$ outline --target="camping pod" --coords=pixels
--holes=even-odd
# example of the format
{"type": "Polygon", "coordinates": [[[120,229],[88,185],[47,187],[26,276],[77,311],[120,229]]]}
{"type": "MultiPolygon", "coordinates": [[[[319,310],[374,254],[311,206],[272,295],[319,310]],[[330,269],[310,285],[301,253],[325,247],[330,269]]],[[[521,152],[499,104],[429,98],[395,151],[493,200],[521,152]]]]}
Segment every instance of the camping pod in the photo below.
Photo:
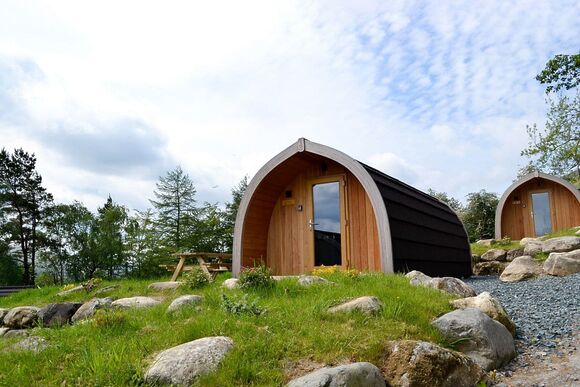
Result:
{"type": "Polygon", "coordinates": [[[567,181],[555,176],[539,172],[535,172],[524,176],[509,186],[500,199],[496,210],[495,225],[495,239],[507,237],[513,240],[519,240],[525,237],[538,237],[548,233],[574,227],[580,225],[580,192],[576,187],[567,181]]]}
{"type": "Polygon", "coordinates": [[[275,275],[294,275],[307,273],[320,266],[336,266],[363,271],[378,271],[388,273],[418,270],[433,276],[448,276],[465,277],[471,275],[471,261],[470,248],[464,226],[455,213],[445,204],[435,198],[358,161],[335,149],[301,138],[269,161],[259,170],[249,184],[239,206],[234,233],[233,260],[233,273],[236,277],[242,268],[262,264],[269,266],[275,275]]]}

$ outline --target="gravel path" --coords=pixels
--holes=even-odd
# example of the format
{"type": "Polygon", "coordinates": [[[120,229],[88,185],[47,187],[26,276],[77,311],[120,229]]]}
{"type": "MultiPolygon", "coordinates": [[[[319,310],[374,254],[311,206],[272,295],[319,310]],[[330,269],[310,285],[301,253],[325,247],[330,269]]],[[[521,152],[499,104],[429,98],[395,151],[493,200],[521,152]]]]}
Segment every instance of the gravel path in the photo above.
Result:
{"type": "Polygon", "coordinates": [[[488,291],[502,304],[517,326],[516,339],[525,345],[549,349],[556,347],[562,337],[570,337],[574,331],[578,331],[580,320],[580,273],[564,277],[556,277],[548,276],[526,281],[511,283],[506,283],[499,281],[498,277],[472,277],[464,281],[473,287],[477,293],[488,291]]]}

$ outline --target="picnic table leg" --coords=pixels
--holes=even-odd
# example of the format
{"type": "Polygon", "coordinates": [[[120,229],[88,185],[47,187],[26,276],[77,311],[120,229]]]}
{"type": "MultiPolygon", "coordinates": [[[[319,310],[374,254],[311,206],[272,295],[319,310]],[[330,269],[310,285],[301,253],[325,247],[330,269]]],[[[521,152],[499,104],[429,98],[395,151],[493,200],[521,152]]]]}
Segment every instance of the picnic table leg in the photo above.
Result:
{"type": "Polygon", "coordinates": [[[208,278],[210,282],[214,282],[212,281],[215,279],[214,277],[209,271],[203,258],[204,257],[197,257],[198,262],[200,266],[200,267],[204,273],[208,278]]]}
{"type": "Polygon", "coordinates": [[[182,270],[185,263],[185,259],[187,259],[183,256],[182,256],[175,270],[171,279],[172,282],[176,280],[182,270]]]}

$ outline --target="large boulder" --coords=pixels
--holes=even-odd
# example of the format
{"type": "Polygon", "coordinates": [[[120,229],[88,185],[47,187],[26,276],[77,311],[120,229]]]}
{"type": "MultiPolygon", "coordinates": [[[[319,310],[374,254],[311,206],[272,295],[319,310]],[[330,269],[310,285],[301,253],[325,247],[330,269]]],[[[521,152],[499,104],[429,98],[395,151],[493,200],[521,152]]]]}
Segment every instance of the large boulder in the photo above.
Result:
{"type": "Polygon", "coordinates": [[[481,255],[481,261],[505,261],[507,253],[505,250],[501,249],[491,249],[481,255]]]}
{"type": "Polygon", "coordinates": [[[421,285],[422,286],[426,286],[428,287],[430,282],[432,279],[432,277],[428,276],[421,272],[416,270],[412,270],[414,271],[409,272],[405,275],[410,281],[411,285],[417,286],[421,285]]]}
{"type": "Polygon", "coordinates": [[[542,273],[542,269],[536,261],[530,256],[520,256],[522,257],[515,258],[505,269],[500,276],[500,280],[504,282],[517,282],[536,277],[542,273]]]}
{"type": "Polygon", "coordinates": [[[103,288],[99,289],[96,291],[94,293],[95,296],[104,294],[120,288],[120,285],[116,284],[117,285],[110,285],[103,288]]]}
{"type": "Polygon", "coordinates": [[[26,329],[11,329],[13,330],[9,330],[4,333],[4,337],[7,338],[20,337],[24,337],[29,336],[30,332],[30,330],[26,329]]]}
{"type": "Polygon", "coordinates": [[[16,329],[25,328],[31,328],[37,323],[38,319],[38,313],[40,309],[36,307],[30,306],[25,306],[21,307],[17,307],[12,309],[5,315],[4,320],[4,325],[8,327],[16,329]]]}
{"type": "Polygon", "coordinates": [[[580,272],[580,249],[579,249],[564,253],[551,253],[546,261],[544,262],[543,267],[544,271],[549,274],[555,276],[564,276],[580,272]]]}
{"type": "Polygon", "coordinates": [[[195,378],[201,375],[214,371],[225,356],[233,347],[233,340],[227,337],[219,336],[198,339],[166,350],[158,354],[153,362],[146,372],[144,378],[146,383],[157,385],[161,384],[184,385],[191,385],[195,378]]]}
{"type": "Polygon", "coordinates": [[[153,307],[158,305],[162,302],[151,297],[139,296],[124,298],[116,300],[111,303],[111,307],[128,309],[133,308],[148,308],[153,307]]]}
{"type": "Polygon", "coordinates": [[[529,243],[531,243],[540,242],[541,244],[541,239],[539,238],[527,237],[525,237],[521,239],[519,243],[520,243],[521,246],[525,246],[529,243]]]}
{"type": "Polygon", "coordinates": [[[543,242],[538,240],[534,240],[536,241],[530,241],[524,245],[524,255],[532,256],[542,252],[543,248],[543,242]]]}
{"type": "Polygon", "coordinates": [[[473,274],[479,276],[488,276],[492,275],[499,276],[503,272],[507,265],[507,262],[489,261],[491,262],[480,262],[474,265],[473,270],[473,274]]]}
{"type": "Polygon", "coordinates": [[[3,322],[4,318],[8,313],[10,310],[11,309],[4,308],[0,308],[0,327],[3,326],[3,322]]]}
{"type": "Polygon", "coordinates": [[[76,312],[83,304],[81,303],[57,303],[53,304],[50,304],[43,308],[38,312],[39,320],[43,326],[48,327],[55,327],[65,325],[70,322],[72,317],[76,312]]]}
{"type": "Polygon", "coordinates": [[[165,282],[158,282],[152,283],[147,287],[150,289],[158,291],[174,290],[178,288],[182,285],[182,282],[176,281],[167,281],[165,282]]]}
{"type": "Polygon", "coordinates": [[[339,313],[347,313],[357,311],[370,315],[374,314],[378,314],[381,310],[382,306],[380,302],[377,297],[371,296],[364,296],[340,304],[333,307],[329,308],[328,312],[332,314],[339,313]]]}
{"type": "Polygon", "coordinates": [[[174,312],[184,307],[188,306],[192,306],[198,304],[203,300],[202,296],[196,295],[184,295],[179,297],[172,301],[167,310],[168,313],[174,312]]]}
{"type": "Polygon", "coordinates": [[[470,297],[461,299],[451,300],[450,303],[456,308],[464,309],[467,308],[477,308],[493,319],[504,325],[513,336],[515,336],[516,326],[498,300],[492,297],[489,292],[483,292],[475,297],[470,297]]]}
{"type": "Polygon", "coordinates": [[[0,327],[0,337],[4,336],[10,329],[5,327],[0,327]]]}
{"type": "Polygon", "coordinates": [[[73,323],[91,318],[95,314],[97,310],[102,309],[106,309],[110,307],[112,303],[112,298],[94,298],[89,301],[85,302],[75,313],[72,317],[71,320],[73,323]]]}
{"type": "Polygon", "coordinates": [[[289,382],[286,386],[289,387],[345,387],[352,386],[385,387],[386,383],[380,369],[370,363],[364,362],[359,362],[330,368],[326,367],[300,377],[289,382]]]}
{"type": "Polygon", "coordinates": [[[580,237],[576,236],[566,236],[562,237],[558,237],[549,239],[544,241],[542,247],[542,251],[546,253],[557,252],[566,252],[571,251],[576,249],[580,249],[580,237]]]}
{"type": "Polygon", "coordinates": [[[431,280],[428,286],[460,297],[469,297],[477,295],[472,287],[468,285],[464,282],[457,278],[451,277],[436,277],[431,280]]]}
{"type": "Polygon", "coordinates": [[[222,284],[222,288],[227,289],[233,289],[239,287],[239,283],[238,285],[239,279],[237,278],[228,278],[230,279],[226,279],[222,284]]]}
{"type": "Polygon", "coordinates": [[[301,275],[298,280],[298,284],[304,287],[309,287],[313,285],[325,284],[327,285],[334,284],[334,282],[332,282],[323,278],[318,276],[308,275],[301,275]]]}
{"type": "Polygon", "coordinates": [[[18,342],[11,347],[14,350],[28,351],[35,352],[40,352],[47,348],[48,346],[46,339],[42,337],[34,336],[30,336],[18,342]]]}
{"type": "Polygon", "coordinates": [[[387,351],[384,362],[381,367],[388,385],[397,386],[411,386],[472,387],[485,377],[483,369],[467,356],[459,352],[449,350],[428,342],[405,340],[387,343],[387,351]]]}
{"type": "Polygon", "coordinates": [[[516,355],[514,342],[511,334],[505,326],[491,318],[480,310],[475,308],[468,308],[453,311],[442,316],[435,320],[432,324],[440,330],[446,340],[457,343],[457,349],[464,353],[477,363],[479,366],[488,371],[498,369],[509,362],[516,355]]]}

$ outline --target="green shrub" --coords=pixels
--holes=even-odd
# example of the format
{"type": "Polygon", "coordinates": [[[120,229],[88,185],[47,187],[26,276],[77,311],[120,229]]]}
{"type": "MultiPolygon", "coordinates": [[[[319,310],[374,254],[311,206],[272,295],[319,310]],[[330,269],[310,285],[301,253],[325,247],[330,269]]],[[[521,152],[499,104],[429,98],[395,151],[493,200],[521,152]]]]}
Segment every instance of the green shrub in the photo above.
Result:
{"type": "Polygon", "coordinates": [[[228,313],[237,315],[244,314],[248,314],[252,315],[259,316],[265,313],[266,311],[265,309],[257,305],[257,298],[251,302],[248,301],[248,295],[246,294],[240,299],[229,298],[224,294],[222,292],[221,299],[221,305],[224,310],[228,313]]]}
{"type": "Polygon", "coordinates": [[[57,281],[54,275],[48,272],[42,272],[36,277],[35,284],[40,287],[50,286],[57,285],[57,281]]]}
{"type": "Polygon", "coordinates": [[[263,265],[261,265],[246,269],[245,269],[240,273],[239,278],[239,284],[240,288],[245,289],[269,289],[275,286],[275,282],[272,278],[272,273],[270,269],[263,265]]]}
{"type": "Polygon", "coordinates": [[[184,275],[185,284],[192,289],[201,288],[209,284],[210,280],[205,272],[198,266],[194,266],[191,271],[190,271],[184,275]]]}

